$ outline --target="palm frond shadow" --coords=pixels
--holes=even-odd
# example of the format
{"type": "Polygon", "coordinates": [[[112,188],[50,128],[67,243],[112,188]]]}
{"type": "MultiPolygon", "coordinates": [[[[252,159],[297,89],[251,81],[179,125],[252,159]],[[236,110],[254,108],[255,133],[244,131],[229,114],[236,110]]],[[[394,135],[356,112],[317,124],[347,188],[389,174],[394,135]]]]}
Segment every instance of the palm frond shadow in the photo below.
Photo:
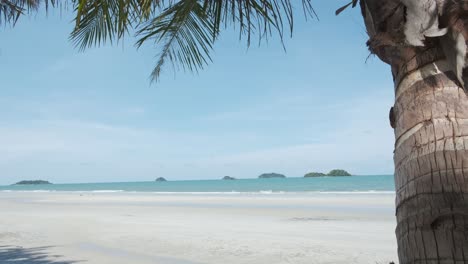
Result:
{"type": "Polygon", "coordinates": [[[51,255],[47,252],[49,248],[53,248],[49,246],[45,247],[39,247],[27,248],[11,246],[0,246],[0,263],[5,264],[70,264],[77,263],[83,261],[74,261],[54,260],[62,256],[51,255]]]}

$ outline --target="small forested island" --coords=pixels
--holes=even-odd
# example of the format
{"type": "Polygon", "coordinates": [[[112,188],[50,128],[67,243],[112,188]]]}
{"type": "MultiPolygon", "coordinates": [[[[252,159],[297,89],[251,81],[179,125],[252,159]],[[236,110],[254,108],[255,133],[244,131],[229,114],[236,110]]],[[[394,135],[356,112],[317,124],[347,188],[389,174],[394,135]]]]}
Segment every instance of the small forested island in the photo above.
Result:
{"type": "Polygon", "coordinates": [[[157,182],[166,182],[167,181],[164,177],[160,177],[155,180],[157,182]]]}
{"type": "Polygon", "coordinates": [[[331,176],[353,176],[350,173],[345,170],[339,169],[335,169],[331,171],[326,175],[331,176]]]}
{"type": "Polygon", "coordinates": [[[343,176],[352,176],[350,173],[345,170],[339,169],[335,169],[326,174],[318,172],[314,172],[308,173],[305,175],[303,176],[306,178],[319,177],[332,176],[330,177],[343,176]]]}
{"type": "Polygon", "coordinates": [[[303,176],[307,178],[310,177],[322,177],[327,176],[326,174],[318,172],[311,172],[306,174],[303,176]]]}
{"type": "Polygon", "coordinates": [[[261,174],[258,178],[260,179],[277,178],[286,178],[286,176],[282,174],[276,173],[263,173],[265,174],[261,174]]]}
{"type": "Polygon", "coordinates": [[[13,185],[34,185],[47,184],[51,184],[50,182],[42,180],[25,180],[18,182],[13,185]]]}
{"type": "Polygon", "coordinates": [[[236,180],[236,178],[229,176],[225,176],[221,179],[226,180],[236,180]]]}
{"type": "Polygon", "coordinates": [[[351,176],[351,173],[348,172],[344,170],[333,170],[328,173],[328,176],[351,176]]]}

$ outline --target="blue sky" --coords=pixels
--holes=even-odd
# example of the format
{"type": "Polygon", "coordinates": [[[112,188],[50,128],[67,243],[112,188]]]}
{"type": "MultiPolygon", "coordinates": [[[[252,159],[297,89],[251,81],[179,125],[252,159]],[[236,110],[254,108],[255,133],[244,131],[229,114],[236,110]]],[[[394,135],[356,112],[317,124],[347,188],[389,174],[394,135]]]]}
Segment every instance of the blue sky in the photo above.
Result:
{"type": "Polygon", "coordinates": [[[79,52],[67,38],[73,26],[71,13],[54,10],[47,16],[41,14],[21,18],[15,28],[1,27],[0,35],[0,184],[7,184],[23,179],[45,179],[55,182],[92,182],[152,180],[161,176],[171,179],[212,179],[227,175],[243,178],[255,177],[264,172],[280,172],[292,177],[298,177],[309,171],[326,171],[336,168],[344,168],[356,174],[393,174],[393,132],[388,123],[388,112],[394,100],[390,68],[375,57],[367,58],[369,53],[365,45],[367,39],[359,9],[349,9],[336,18],[333,11],[349,1],[315,1],[314,6],[320,17],[320,21],[297,18],[293,38],[286,40],[286,54],[278,41],[273,40],[259,47],[255,45],[247,49],[244,42],[239,42],[237,33],[229,30],[222,35],[213,52],[214,62],[198,74],[174,72],[168,64],[159,83],[150,84],[149,76],[159,48],[148,44],[137,51],[131,36],[119,45],[108,45],[79,52]]]}

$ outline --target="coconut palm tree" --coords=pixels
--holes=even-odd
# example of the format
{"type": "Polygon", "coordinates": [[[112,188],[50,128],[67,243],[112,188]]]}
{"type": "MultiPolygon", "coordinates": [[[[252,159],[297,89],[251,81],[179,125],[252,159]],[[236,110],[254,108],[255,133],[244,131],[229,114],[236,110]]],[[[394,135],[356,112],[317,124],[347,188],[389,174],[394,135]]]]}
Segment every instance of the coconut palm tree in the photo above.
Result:
{"type": "Polygon", "coordinates": [[[468,174],[465,174],[468,163],[468,125],[468,99],[464,87],[466,47],[468,1],[444,0],[440,1],[417,0],[413,1],[385,0],[366,0],[360,2],[362,13],[370,39],[367,44],[372,52],[391,66],[395,86],[395,103],[390,112],[391,125],[394,129],[396,138],[394,156],[395,167],[397,234],[400,263],[468,263],[468,174]]]}
{"type": "MultiPolygon", "coordinates": [[[[395,165],[397,236],[400,263],[468,263],[468,100],[465,87],[468,70],[465,70],[468,17],[468,0],[354,0],[336,12],[341,13],[347,6],[355,7],[359,4],[369,37],[368,46],[370,51],[391,67],[395,85],[395,105],[390,111],[390,122],[395,131],[395,144],[394,159],[395,165]]],[[[74,0],[59,3],[53,0],[0,0],[0,23],[14,23],[20,15],[36,10],[42,4],[56,6],[60,4],[76,11],[75,26],[70,38],[81,49],[101,44],[107,41],[116,42],[133,30],[138,38],[137,47],[149,42],[162,47],[152,75],[153,80],[157,80],[166,62],[171,62],[178,68],[196,72],[211,61],[210,52],[222,27],[236,26],[240,35],[249,46],[252,36],[257,35],[260,41],[276,33],[281,38],[292,32],[294,18],[293,7],[300,1],[284,0],[74,0]]],[[[316,16],[310,0],[301,0],[302,7],[308,17],[316,16]]]]}

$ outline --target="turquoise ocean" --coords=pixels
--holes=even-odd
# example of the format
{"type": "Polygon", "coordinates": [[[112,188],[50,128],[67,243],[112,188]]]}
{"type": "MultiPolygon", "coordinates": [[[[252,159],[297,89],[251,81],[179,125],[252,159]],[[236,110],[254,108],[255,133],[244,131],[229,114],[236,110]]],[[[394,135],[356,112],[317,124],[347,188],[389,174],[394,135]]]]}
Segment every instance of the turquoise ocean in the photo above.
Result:
{"type": "Polygon", "coordinates": [[[365,176],[337,177],[301,178],[252,179],[224,180],[187,180],[183,181],[151,182],[126,182],[104,183],[51,184],[45,185],[16,185],[0,186],[0,191],[6,192],[13,191],[35,191],[39,192],[56,191],[97,192],[144,192],[167,193],[262,193],[266,194],[273,193],[296,193],[303,192],[326,193],[391,193],[395,191],[393,175],[369,175],[365,176]]]}

